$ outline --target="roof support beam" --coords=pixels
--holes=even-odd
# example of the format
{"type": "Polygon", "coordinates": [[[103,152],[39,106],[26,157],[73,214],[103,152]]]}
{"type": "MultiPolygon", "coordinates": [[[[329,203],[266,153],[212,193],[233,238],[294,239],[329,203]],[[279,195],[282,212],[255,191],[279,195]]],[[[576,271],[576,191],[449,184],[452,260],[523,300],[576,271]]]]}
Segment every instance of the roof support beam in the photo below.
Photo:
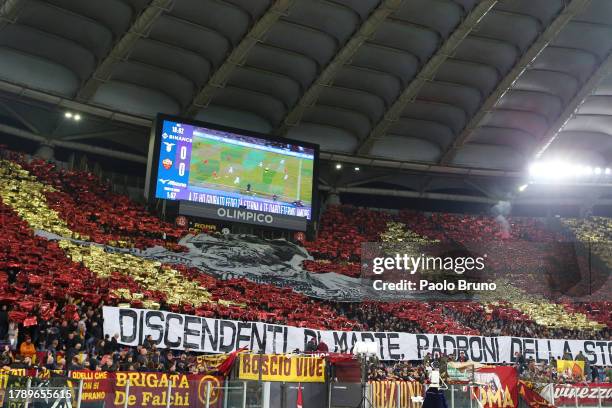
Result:
{"type": "Polygon", "coordinates": [[[59,135],[55,138],[62,141],[68,141],[89,139],[96,138],[104,138],[116,136],[125,136],[128,132],[124,130],[108,130],[106,131],[102,131],[86,133],[65,135],[66,136],[59,135]]]}
{"type": "Polygon", "coordinates": [[[487,188],[483,186],[478,183],[468,179],[463,179],[463,183],[467,186],[475,189],[482,193],[485,196],[489,198],[496,199],[496,194],[495,194],[487,188]]]}
{"type": "Polygon", "coordinates": [[[417,163],[394,160],[380,159],[355,156],[351,154],[342,154],[326,152],[320,152],[320,159],[343,163],[349,163],[364,166],[378,168],[385,168],[418,172],[433,174],[441,174],[461,176],[495,177],[512,178],[520,178],[524,176],[521,172],[509,171],[490,169],[479,169],[457,166],[443,166],[435,164],[417,163]]]}
{"type": "Polygon", "coordinates": [[[62,147],[68,149],[86,152],[93,154],[139,163],[146,164],[147,160],[147,157],[100,147],[73,142],[58,140],[53,140],[49,137],[38,135],[28,131],[1,124],[0,125],[0,133],[6,133],[18,137],[38,142],[45,145],[62,147]]]}
{"type": "Polygon", "coordinates": [[[88,80],[81,87],[77,95],[77,100],[83,101],[87,101],[91,99],[102,84],[110,79],[115,63],[119,61],[127,59],[130,53],[139,39],[147,35],[155,22],[162,14],[172,6],[174,0],[151,0],[148,4],[132,22],[131,26],[115,44],[106,57],[100,61],[96,68],[88,80]]]}
{"type": "Polygon", "coordinates": [[[424,84],[429,81],[433,80],[439,68],[454,52],[464,39],[476,26],[489,11],[494,7],[498,0],[483,0],[475,7],[422,68],[415,78],[411,81],[385,113],[382,119],[377,123],[369,134],[358,146],[355,152],[357,154],[367,154],[370,150],[374,142],[384,137],[391,126],[399,120],[407,105],[415,99],[424,84]]]}
{"type": "Polygon", "coordinates": [[[0,106],[32,132],[36,134],[40,134],[40,130],[32,123],[32,121],[26,118],[12,107],[8,103],[0,101],[0,106]]]}
{"type": "Polygon", "coordinates": [[[252,47],[262,40],[275,23],[284,15],[285,15],[292,5],[295,0],[275,0],[274,2],[234,48],[226,59],[210,77],[208,81],[198,90],[190,104],[183,112],[185,116],[194,117],[200,109],[205,108],[210,102],[215,94],[219,89],[224,87],[234,69],[244,63],[252,47]]]}
{"type": "Polygon", "coordinates": [[[379,181],[384,180],[394,175],[394,174],[390,173],[390,174],[379,175],[360,179],[350,182],[344,184],[345,187],[354,187],[369,183],[375,182],[379,181]]]}
{"type": "MultiPolygon", "coordinates": [[[[349,187],[335,187],[334,190],[339,193],[346,193],[370,195],[415,198],[452,201],[467,202],[490,204],[494,204],[497,202],[492,199],[484,197],[464,195],[439,193],[431,193],[408,190],[398,190],[375,188],[349,187]]],[[[328,191],[332,189],[325,186],[319,186],[319,190],[328,191]]]]}
{"type": "Polygon", "coordinates": [[[122,112],[106,108],[95,106],[85,102],[80,102],[41,90],[32,88],[0,79],[0,92],[5,92],[16,96],[20,102],[27,103],[31,103],[32,100],[55,107],[59,109],[76,110],[102,118],[123,123],[139,126],[150,127],[152,122],[152,118],[147,118],[129,113],[122,112]]]}
{"type": "MultiPolygon", "coordinates": [[[[497,204],[499,200],[492,198],[477,196],[455,194],[437,193],[422,193],[417,191],[407,190],[400,190],[373,188],[349,187],[334,187],[319,185],[319,190],[324,191],[331,191],[339,193],[347,193],[368,195],[402,197],[426,199],[461,202],[467,202],[491,205],[497,204]]],[[[583,198],[557,198],[553,197],[533,198],[523,198],[519,197],[511,200],[512,204],[517,205],[525,205],[544,206],[548,207],[552,205],[575,206],[580,206],[583,202],[583,198]]],[[[612,199],[599,198],[592,205],[612,205],[612,199]]]]}
{"type": "Polygon", "coordinates": [[[500,100],[512,87],[514,83],[539,55],[553,39],[554,40],[567,23],[585,8],[589,4],[591,0],[570,0],[562,11],[540,35],[519,60],[512,69],[497,86],[495,90],[491,93],[454,142],[442,156],[439,162],[441,164],[447,164],[453,160],[457,152],[466,142],[471,134],[479,125],[482,121],[495,107],[500,100]]]}
{"type": "MultiPolygon", "coordinates": [[[[147,118],[75,101],[39,90],[29,88],[0,79],[0,92],[5,92],[16,96],[25,103],[32,100],[61,109],[76,110],[109,120],[149,128],[152,123],[151,118],[147,118]]],[[[467,175],[489,177],[519,178],[523,174],[518,172],[489,169],[474,169],[458,166],[442,166],[434,164],[417,163],[362,157],[357,157],[351,154],[343,154],[327,152],[320,152],[320,159],[380,168],[387,168],[440,174],[461,175],[467,175]]]]}
{"type": "Polygon", "coordinates": [[[299,124],[306,110],[315,104],[323,89],[330,86],[333,82],[336,76],[342,67],[347,64],[364,42],[368,40],[378,29],[383,22],[393,13],[400,8],[403,0],[383,0],[381,3],[360,26],[352,36],[339,50],[329,63],[303,94],[299,100],[280,123],[273,133],[280,135],[284,135],[288,132],[290,128],[299,124]]]}
{"type": "Polygon", "coordinates": [[[601,83],[604,79],[612,74],[612,53],[611,53],[585,83],[582,87],[571,100],[557,119],[550,127],[549,130],[541,140],[540,144],[535,151],[536,158],[539,158],[544,152],[555,140],[559,132],[561,132],[567,122],[576,116],[578,110],[585,101],[601,83]]]}
{"type": "Polygon", "coordinates": [[[5,0],[3,4],[0,7],[0,29],[4,28],[7,25],[11,24],[15,22],[19,14],[23,8],[26,2],[25,0],[5,0]]]}

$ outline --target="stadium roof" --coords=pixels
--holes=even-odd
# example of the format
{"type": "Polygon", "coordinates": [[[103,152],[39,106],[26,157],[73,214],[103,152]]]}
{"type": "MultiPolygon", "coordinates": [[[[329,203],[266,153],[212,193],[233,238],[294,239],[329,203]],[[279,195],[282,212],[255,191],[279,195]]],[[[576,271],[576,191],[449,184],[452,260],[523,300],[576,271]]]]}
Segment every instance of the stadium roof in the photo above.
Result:
{"type": "Polygon", "coordinates": [[[538,154],[566,157],[600,166],[609,166],[612,152],[612,2],[608,0],[109,0],[0,0],[0,132],[38,141],[142,163],[147,147],[150,121],[157,112],[182,115],[217,123],[319,143],[326,161],[350,163],[362,171],[338,175],[329,164],[322,173],[323,188],[356,189],[376,182],[418,194],[451,192],[493,200],[515,188],[528,163],[538,154]],[[66,109],[82,113],[87,119],[78,124],[59,120],[66,109]]]}

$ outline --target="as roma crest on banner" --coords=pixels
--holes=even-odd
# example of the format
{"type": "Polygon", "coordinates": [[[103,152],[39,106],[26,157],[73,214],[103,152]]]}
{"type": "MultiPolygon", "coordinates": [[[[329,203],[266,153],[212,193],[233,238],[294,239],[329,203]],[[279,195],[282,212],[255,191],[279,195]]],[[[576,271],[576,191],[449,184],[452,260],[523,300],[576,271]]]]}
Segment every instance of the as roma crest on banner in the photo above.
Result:
{"type": "Polygon", "coordinates": [[[487,368],[479,368],[474,374],[474,380],[478,387],[471,387],[471,398],[477,400],[481,408],[518,408],[518,376],[515,367],[500,366],[487,368]]]}
{"type": "Polygon", "coordinates": [[[221,406],[222,400],[221,396],[222,394],[223,380],[221,377],[206,375],[201,377],[198,383],[198,392],[197,392],[199,401],[203,406],[207,406],[214,407],[221,406]]]}

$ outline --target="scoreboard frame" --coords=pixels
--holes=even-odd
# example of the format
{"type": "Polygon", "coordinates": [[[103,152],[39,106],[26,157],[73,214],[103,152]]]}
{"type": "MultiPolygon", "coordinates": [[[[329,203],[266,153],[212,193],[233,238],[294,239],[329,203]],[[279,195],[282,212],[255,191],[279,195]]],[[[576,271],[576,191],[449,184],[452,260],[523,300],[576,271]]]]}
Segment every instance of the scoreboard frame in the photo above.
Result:
{"type": "MultiPolygon", "coordinates": [[[[312,197],[311,215],[310,220],[304,217],[277,214],[269,212],[264,212],[279,220],[278,224],[266,222],[266,226],[297,230],[304,230],[318,220],[319,212],[319,184],[318,180],[319,172],[319,155],[320,149],[318,144],[296,140],[218,124],[181,117],[174,115],[159,113],[154,120],[151,129],[144,190],[144,195],[147,202],[152,203],[159,200],[179,203],[179,209],[184,202],[184,208],[190,208],[192,212],[195,207],[200,207],[205,214],[212,215],[211,208],[216,209],[222,208],[229,209],[236,207],[208,204],[204,204],[183,200],[172,200],[155,197],[156,192],[163,128],[164,121],[171,121],[193,126],[257,138],[262,140],[305,147],[314,151],[313,166],[312,197]],[[304,228],[295,227],[297,220],[305,220],[304,228]]],[[[247,217],[256,221],[251,224],[260,224],[256,220],[262,217],[247,217]]],[[[192,215],[207,218],[207,216],[185,213],[185,215],[192,215]]],[[[221,219],[213,214],[210,218],[221,219]]]]}

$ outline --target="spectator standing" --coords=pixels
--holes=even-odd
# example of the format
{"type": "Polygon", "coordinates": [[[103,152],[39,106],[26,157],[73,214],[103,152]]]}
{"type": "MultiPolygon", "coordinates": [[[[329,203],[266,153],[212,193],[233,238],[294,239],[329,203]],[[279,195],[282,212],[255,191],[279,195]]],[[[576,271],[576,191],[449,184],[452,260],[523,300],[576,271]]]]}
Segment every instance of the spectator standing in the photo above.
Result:
{"type": "Polygon", "coordinates": [[[305,347],[305,353],[313,353],[317,351],[317,347],[318,347],[316,339],[313,336],[307,343],[305,347]]]}
{"type": "Polygon", "coordinates": [[[585,378],[587,378],[591,376],[591,368],[587,359],[585,355],[584,355],[581,350],[577,356],[576,356],[575,360],[584,362],[584,372],[585,378]]]}
{"type": "Polygon", "coordinates": [[[20,355],[24,358],[28,358],[31,360],[35,359],[36,353],[36,349],[34,345],[30,336],[26,336],[25,341],[20,345],[19,350],[20,355]]]}
{"type": "Polygon", "coordinates": [[[317,350],[316,351],[320,353],[327,353],[329,352],[329,348],[327,344],[325,342],[321,341],[317,346],[317,350]]]}
{"type": "Polygon", "coordinates": [[[12,349],[15,350],[17,347],[19,331],[17,323],[10,321],[8,327],[7,338],[12,349]]]}
{"type": "Polygon", "coordinates": [[[12,364],[13,360],[12,352],[9,346],[5,345],[3,350],[1,354],[0,355],[0,368],[4,367],[9,366],[12,364]]]}

